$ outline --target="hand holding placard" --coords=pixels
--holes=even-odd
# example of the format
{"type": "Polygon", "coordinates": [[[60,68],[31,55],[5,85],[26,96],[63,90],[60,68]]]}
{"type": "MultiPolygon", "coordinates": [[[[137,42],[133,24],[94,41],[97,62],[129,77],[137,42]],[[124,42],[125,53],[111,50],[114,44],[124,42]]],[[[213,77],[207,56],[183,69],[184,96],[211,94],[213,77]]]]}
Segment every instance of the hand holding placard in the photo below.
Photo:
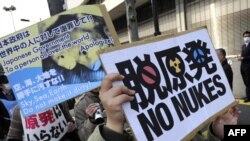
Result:
{"type": "Polygon", "coordinates": [[[241,112],[237,107],[233,107],[229,109],[228,109],[224,114],[220,116],[215,119],[212,125],[212,128],[214,133],[218,138],[223,139],[224,137],[224,125],[237,125],[238,118],[241,112]]]}
{"type": "Polygon", "coordinates": [[[126,102],[132,101],[134,98],[134,93],[136,93],[132,90],[131,90],[124,86],[118,86],[114,87],[112,86],[112,82],[116,81],[120,81],[124,78],[123,76],[116,73],[117,74],[108,74],[104,79],[102,82],[102,86],[100,92],[100,98],[102,102],[104,109],[106,109],[107,117],[107,122],[106,126],[115,131],[119,133],[122,133],[125,120],[124,114],[122,108],[122,104],[126,102]]]}
{"type": "Polygon", "coordinates": [[[107,51],[99,55],[107,73],[117,72],[123,75],[125,79],[115,84],[123,85],[136,91],[135,98],[131,101],[123,104],[122,106],[128,122],[131,126],[136,136],[137,140],[154,140],[158,141],[171,139],[172,140],[183,140],[192,136],[193,132],[199,130],[202,124],[209,120],[220,112],[229,107],[233,104],[235,100],[225,75],[218,59],[210,38],[206,29],[202,29],[187,33],[178,35],[168,39],[161,37],[129,45],[130,47],[124,45],[124,48],[120,48],[116,50],[107,51]]]}

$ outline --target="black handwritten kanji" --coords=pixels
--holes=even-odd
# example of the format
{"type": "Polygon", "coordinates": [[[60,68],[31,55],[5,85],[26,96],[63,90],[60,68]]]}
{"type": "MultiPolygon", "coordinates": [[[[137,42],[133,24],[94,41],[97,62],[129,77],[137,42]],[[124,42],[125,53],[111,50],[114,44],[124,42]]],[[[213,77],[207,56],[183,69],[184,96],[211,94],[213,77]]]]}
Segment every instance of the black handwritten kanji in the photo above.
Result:
{"type": "Polygon", "coordinates": [[[196,41],[192,41],[185,44],[186,46],[183,50],[183,52],[187,54],[186,60],[189,64],[190,69],[192,70],[196,69],[197,71],[194,77],[192,79],[191,77],[187,79],[191,79],[191,82],[194,78],[199,81],[202,74],[202,68],[206,68],[205,69],[209,75],[210,74],[214,73],[217,69],[216,65],[215,63],[211,63],[213,60],[211,55],[210,54],[210,50],[206,47],[207,45],[207,43],[200,40],[196,41]]]}

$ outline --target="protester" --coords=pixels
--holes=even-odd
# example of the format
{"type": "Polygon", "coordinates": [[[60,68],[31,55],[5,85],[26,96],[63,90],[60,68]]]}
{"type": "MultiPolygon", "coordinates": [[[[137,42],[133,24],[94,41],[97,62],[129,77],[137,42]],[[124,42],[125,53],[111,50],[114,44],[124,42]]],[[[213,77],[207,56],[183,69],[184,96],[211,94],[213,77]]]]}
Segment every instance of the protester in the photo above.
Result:
{"type": "MultiPolygon", "coordinates": [[[[97,126],[92,134],[87,141],[131,141],[134,139],[130,135],[123,130],[124,128],[125,117],[122,108],[122,104],[126,102],[132,101],[134,98],[135,91],[131,90],[124,86],[112,86],[112,82],[116,81],[120,81],[125,77],[118,74],[109,74],[103,79],[100,94],[100,99],[106,111],[107,117],[107,121],[106,125],[101,125],[97,126]]],[[[209,128],[208,136],[207,141],[218,141],[223,139],[224,131],[224,125],[229,124],[233,125],[237,124],[237,122],[240,112],[237,108],[232,108],[222,115],[215,119],[209,128]]],[[[201,134],[197,134],[191,141],[205,141],[205,138],[201,134]]]]}
{"type": "Polygon", "coordinates": [[[74,106],[75,115],[75,119],[78,131],[78,134],[81,140],[82,141],[87,141],[88,138],[92,133],[97,125],[103,123],[104,121],[105,116],[102,111],[104,111],[101,109],[103,109],[100,104],[99,93],[99,88],[95,89],[82,95],[76,103],[75,108],[74,106]],[[95,117],[97,110],[101,110],[101,112],[99,116],[104,117],[102,118],[96,119],[95,117]]]}
{"type": "Polygon", "coordinates": [[[8,78],[4,75],[0,75],[0,98],[3,99],[11,100],[15,100],[14,94],[9,83],[8,78]]]}
{"type": "MultiPolygon", "coordinates": [[[[7,141],[23,141],[23,138],[24,132],[21,118],[20,111],[20,107],[18,106],[16,106],[13,113],[13,119],[12,117],[10,128],[7,137],[7,141]]],[[[72,117],[69,112],[67,103],[65,102],[64,102],[60,104],[59,105],[67,121],[67,134],[59,141],[79,141],[79,138],[77,134],[76,127],[74,123],[74,121],[72,117]]]]}
{"type": "Polygon", "coordinates": [[[241,62],[241,73],[243,80],[244,83],[246,87],[246,100],[245,98],[244,102],[250,102],[250,44],[249,46],[250,38],[250,31],[245,31],[243,34],[244,44],[242,46],[241,58],[240,56],[239,59],[241,62]]]}
{"type": "Polygon", "coordinates": [[[233,72],[231,67],[228,63],[228,60],[226,58],[226,51],[222,48],[218,48],[220,49],[216,49],[216,52],[221,64],[226,75],[228,81],[231,88],[232,90],[233,88],[233,72]]]}
{"type": "Polygon", "coordinates": [[[12,90],[9,84],[9,82],[6,76],[5,75],[1,75],[0,78],[0,139],[4,139],[8,132],[10,124],[11,112],[12,108],[17,104],[15,100],[15,98],[12,90]]]}

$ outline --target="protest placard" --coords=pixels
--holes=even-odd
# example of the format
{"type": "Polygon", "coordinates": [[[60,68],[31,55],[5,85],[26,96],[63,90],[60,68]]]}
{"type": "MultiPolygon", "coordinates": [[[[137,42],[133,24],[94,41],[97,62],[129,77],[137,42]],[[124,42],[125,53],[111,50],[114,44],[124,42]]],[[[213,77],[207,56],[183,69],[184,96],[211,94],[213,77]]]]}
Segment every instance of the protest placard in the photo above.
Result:
{"type": "Polygon", "coordinates": [[[26,141],[58,141],[65,135],[68,130],[67,129],[67,122],[61,109],[60,106],[57,105],[45,111],[37,113],[36,114],[25,117],[24,117],[22,113],[21,114],[22,123],[24,132],[24,137],[26,141]]]}
{"type": "Polygon", "coordinates": [[[205,28],[182,34],[167,39],[163,37],[155,38],[150,40],[137,43],[124,47],[106,51],[100,55],[101,60],[104,68],[107,73],[112,73],[116,72],[121,74],[126,78],[121,82],[114,83],[114,85],[124,85],[131,89],[136,91],[135,98],[133,101],[124,104],[123,107],[127,120],[132,128],[135,136],[138,141],[154,140],[159,141],[167,140],[174,141],[184,140],[191,136],[192,131],[196,131],[202,124],[217,114],[221,112],[230,106],[234,105],[235,100],[220,63],[218,59],[212,43],[209,37],[207,30],[205,28]]]}
{"type": "Polygon", "coordinates": [[[101,81],[105,74],[101,66],[101,63],[96,52],[103,49],[120,44],[110,18],[104,6],[96,5],[89,5],[87,6],[81,6],[61,13],[48,19],[4,37],[0,39],[0,49],[1,63],[6,75],[7,75],[21,109],[24,116],[30,115],[46,109],[66,100],[74,97],[85,92],[100,86],[101,81]]]}

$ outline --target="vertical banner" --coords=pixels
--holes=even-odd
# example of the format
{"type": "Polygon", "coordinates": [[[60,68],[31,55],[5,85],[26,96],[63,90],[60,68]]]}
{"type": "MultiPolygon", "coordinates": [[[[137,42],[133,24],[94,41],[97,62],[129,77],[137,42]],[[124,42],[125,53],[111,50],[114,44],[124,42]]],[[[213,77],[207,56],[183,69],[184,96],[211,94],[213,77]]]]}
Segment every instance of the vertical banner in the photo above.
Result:
{"type": "Polygon", "coordinates": [[[22,113],[26,116],[42,111],[59,103],[100,86],[101,81],[105,74],[101,66],[101,63],[96,52],[102,49],[108,48],[119,44],[119,42],[111,20],[104,6],[96,5],[90,5],[88,6],[81,6],[64,12],[29,27],[16,32],[0,39],[0,49],[1,63],[9,80],[21,109],[22,113]]]}
{"type": "Polygon", "coordinates": [[[67,132],[67,122],[64,116],[62,111],[59,106],[54,106],[54,107],[42,112],[32,115],[26,117],[25,118],[21,112],[22,123],[24,130],[24,137],[26,141],[59,141],[67,132]]]}
{"type": "Polygon", "coordinates": [[[154,39],[130,45],[131,47],[116,49],[100,54],[100,58],[107,73],[112,73],[116,72],[125,76],[124,81],[115,83],[115,85],[124,85],[136,91],[134,100],[123,105],[125,115],[133,130],[137,140],[142,141],[150,140],[161,141],[166,140],[179,141],[187,138],[190,133],[200,126],[206,121],[234,103],[235,100],[215,51],[213,45],[206,29],[198,30],[167,39],[162,37],[154,38],[154,39]]]}

